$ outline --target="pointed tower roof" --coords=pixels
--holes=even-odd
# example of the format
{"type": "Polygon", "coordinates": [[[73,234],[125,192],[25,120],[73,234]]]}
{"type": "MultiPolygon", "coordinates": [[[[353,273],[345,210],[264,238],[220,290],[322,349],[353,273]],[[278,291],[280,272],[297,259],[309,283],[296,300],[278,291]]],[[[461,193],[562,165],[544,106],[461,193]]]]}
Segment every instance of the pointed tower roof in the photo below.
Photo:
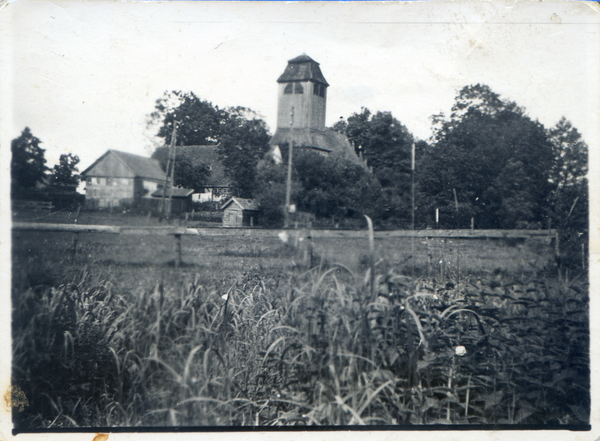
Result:
{"type": "Polygon", "coordinates": [[[302,55],[288,61],[288,64],[283,74],[278,78],[277,83],[283,83],[301,81],[311,81],[320,83],[329,86],[322,73],[319,67],[319,63],[315,61],[307,55],[302,55]]]}

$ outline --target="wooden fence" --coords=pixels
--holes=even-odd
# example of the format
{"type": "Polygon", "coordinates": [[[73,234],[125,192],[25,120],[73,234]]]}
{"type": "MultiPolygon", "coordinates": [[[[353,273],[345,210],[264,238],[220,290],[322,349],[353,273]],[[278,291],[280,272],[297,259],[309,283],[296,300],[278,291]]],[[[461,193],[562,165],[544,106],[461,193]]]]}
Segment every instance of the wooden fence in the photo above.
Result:
{"type": "MultiPolygon", "coordinates": [[[[281,238],[282,232],[290,236],[307,238],[312,241],[319,238],[336,239],[360,239],[366,237],[366,231],[348,230],[328,230],[312,229],[290,230],[250,228],[188,228],[183,226],[140,227],[97,225],[62,224],[19,222],[13,222],[12,228],[16,231],[25,230],[56,232],[74,232],[72,250],[74,259],[76,251],[80,233],[101,233],[121,235],[148,235],[173,236],[175,241],[175,263],[178,267],[181,263],[181,236],[189,236],[235,238],[281,238]]],[[[558,234],[556,230],[427,230],[413,231],[409,230],[375,231],[375,241],[384,241],[393,238],[415,238],[415,240],[443,239],[480,240],[520,240],[537,242],[548,247],[554,246],[554,253],[559,254],[558,234]]]]}

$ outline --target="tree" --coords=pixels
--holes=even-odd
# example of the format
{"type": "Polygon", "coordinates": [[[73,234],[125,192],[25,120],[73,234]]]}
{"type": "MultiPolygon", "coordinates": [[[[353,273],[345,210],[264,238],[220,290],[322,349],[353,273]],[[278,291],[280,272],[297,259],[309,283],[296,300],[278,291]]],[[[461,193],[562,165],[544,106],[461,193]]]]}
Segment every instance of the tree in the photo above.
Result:
{"type": "Polygon", "coordinates": [[[179,122],[177,134],[177,144],[182,146],[201,145],[219,145],[219,154],[228,176],[234,185],[240,188],[240,196],[251,197],[254,185],[256,166],[267,150],[268,142],[270,138],[266,124],[252,110],[242,107],[220,108],[207,101],[202,100],[192,92],[174,91],[166,94],[156,102],[155,110],[150,116],[149,125],[160,125],[157,136],[164,139],[165,146],[169,143],[175,121],[179,122]]]}
{"type": "Polygon", "coordinates": [[[345,121],[340,121],[334,125],[334,129],[347,135],[354,147],[357,154],[363,156],[381,185],[383,198],[382,204],[384,208],[379,221],[397,226],[406,225],[410,218],[411,208],[411,150],[414,139],[406,127],[399,122],[390,112],[378,112],[373,114],[366,108],[362,108],[360,113],[355,113],[345,121]]]}
{"type": "Polygon", "coordinates": [[[557,190],[578,184],[586,177],[588,170],[588,146],[582,139],[579,133],[565,117],[562,117],[556,126],[547,131],[548,138],[552,145],[553,151],[553,164],[550,174],[550,180],[554,185],[557,190]]]}
{"type": "Polygon", "coordinates": [[[560,250],[560,262],[562,266],[577,268],[587,267],[585,245],[588,241],[589,227],[589,209],[588,205],[589,195],[587,178],[588,166],[588,147],[577,130],[572,124],[563,117],[556,126],[548,130],[547,134],[553,148],[553,165],[551,169],[549,178],[552,188],[547,200],[548,216],[551,224],[559,230],[560,250]]]}
{"type": "Polygon", "coordinates": [[[34,189],[39,185],[45,183],[46,173],[49,169],[46,165],[45,150],[40,147],[41,141],[31,133],[30,129],[26,127],[18,138],[12,140],[11,145],[12,158],[11,163],[11,184],[13,196],[25,190],[30,190],[34,189]]]}
{"type": "MultiPolygon", "coordinates": [[[[174,177],[173,181],[175,186],[180,186],[186,188],[192,189],[196,192],[203,192],[206,185],[210,177],[211,172],[207,164],[198,163],[189,149],[185,147],[176,146],[176,157],[174,169],[174,177]]],[[[165,172],[168,164],[169,152],[169,147],[158,147],[151,156],[158,161],[165,172]]]]}
{"type": "Polygon", "coordinates": [[[270,138],[266,124],[256,113],[249,109],[243,107],[227,108],[227,115],[221,133],[219,147],[220,158],[228,175],[233,181],[234,185],[240,190],[239,197],[252,197],[255,190],[256,174],[256,168],[258,163],[264,156],[267,151],[270,138]]]}
{"type": "MultiPolygon", "coordinates": [[[[364,213],[373,218],[380,217],[383,210],[381,187],[376,179],[362,166],[341,158],[327,157],[315,152],[298,149],[294,154],[294,166],[292,178],[292,200],[299,210],[311,213],[320,219],[326,219],[338,222],[361,219],[364,213]]],[[[270,164],[263,160],[258,168],[258,179],[257,196],[264,214],[263,220],[267,219],[267,226],[280,226],[283,221],[283,209],[285,202],[286,168],[285,164],[270,164]]]]}
{"type": "Polygon", "coordinates": [[[59,163],[54,166],[50,179],[51,184],[63,186],[77,186],[80,180],[80,176],[74,172],[79,172],[77,165],[80,161],[79,157],[70,153],[68,154],[60,154],[59,163]]]}
{"type": "Polygon", "coordinates": [[[441,224],[450,228],[465,228],[469,225],[468,217],[474,217],[480,228],[510,228],[541,225],[545,218],[545,202],[550,190],[548,178],[552,163],[552,146],[541,123],[532,120],[514,103],[502,100],[486,86],[478,85],[464,87],[458,94],[449,120],[439,115],[435,117],[436,126],[430,147],[419,157],[417,171],[419,195],[419,220],[422,226],[432,224],[436,207],[446,213],[441,224]]]}

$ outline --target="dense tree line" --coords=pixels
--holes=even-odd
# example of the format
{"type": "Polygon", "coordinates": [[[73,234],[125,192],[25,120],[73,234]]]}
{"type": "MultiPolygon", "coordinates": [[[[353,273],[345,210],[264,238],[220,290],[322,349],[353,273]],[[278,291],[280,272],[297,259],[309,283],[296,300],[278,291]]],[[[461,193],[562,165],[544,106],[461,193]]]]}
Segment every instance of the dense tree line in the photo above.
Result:
{"type": "MultiPolygon", "coordinates": [[[[587,234],[587,146],[575,128],[564,117],[555,127],[548,129],[528,116],[525,110],[512,101],[504,100],[487,86],[478,84],[460,89],[448,117],[442,114],[432,117],[433,135],[428,141],[416,141],[406,127],[389,112],[372,112],[365,108],[333,126],[334,130],[345,134],[369,167],[362,167],[340,159],[299,150],[294,161],[292,199],[298,209],[334,223],[356,219],[367,213],[380,228],[409,228],[412,218],[412,181],[415,181],[415,227],[469,228],[472,222],[479,228],[546,228],[550,226],[587,234]],[[416,161],[413,177],[412,151],[414,145],[416,161]],[[436,209],[440,215],[438,225],[435,221],[436,209]]],[[[260,201],[268,225],[275,226],[282,224],[286,173],[285,164],[275,164],[266,159],[269,136],[265,123],[253,112],[243,107],[220,109],[190,93],[172,92],[158,100],[150,122],[160,124],[158,135],[168,146],[174,122],[178,121],[178,145],[217,144],[230,179],[242,190],[245,197],[254,197],[260,201]]],[[[182,155],[176,173],[177,183],[199,189],[211,172],[201,166],[192,167],[182,155]]],[[[155,153],[155,157],[166,159],[166,146],[155,153]]]]}
{"type": "Polygon", "coordinates": [[[80,179],[77,166],[80,161],[78,155],[68,154],[61,154],[59,162],[51,169],[46,166],[45,151],[41,146],[42,141],[33,134],[27,126],[20,136],[11,141],[11,197],[16,198],[29,198],[38,190],[47,189],[50,185],[61,187],[77,187],[80,179]]]}
{"type": "MultiPolygon", "coordinates": [[[[366,167],[335,157],[328,157],[302,150],[294,158],[292,200],[299,210],[311,213],[319,220],[336,224],[358,222],[367,213],[379,228],[409,228],[412,220],[412,183],[415,179],[415,227],[469,228],[472,222],[479,228],[559,228],[564,248],[577,247],[586,240],[588,228],[588,148],[577,130],[564,118],[549,130],[531,118],[516,103],[503,99],[486,85],[465,86],[457,95],[449,117],[442,114],[432,116],[433,134],[429,141],[415,140],[407,128],[389,112],[372,112],[365,108],[334,125],[333,129],[347,136],[359,157],[365,159],[366,167]],[[414,147],[416,162],[413,171],[412,152],[414,147]],[[439,225],[435,221],[436,209],[439,213],[439,225]]],[[[167,92],[157,101],[148,125],[158,126],[157,136],[164,141],[153,154],[165,167],[173,129],[177,123],[177,146],[218,145],[219,156],[232,183],[241,190],[241,197],[255,197],[261,204],[267,226],[282,225],[286,174],[285,164],[276,164],[265,157],[270,137],[266,124],[254,111],[243,107],[219,108],[189,92],[167,92]]],[[[13,195],[49,184],[76,186],[78,157],[71,154],[61,155],[60,162],[51,170],[47,167],[41,142],[27,127],[12,143],[11,179],[13,195]]],[[[210,178],[210,164],[197,164],[182,150],[175,165],[175,183],[200,191],[210,178]]]]}

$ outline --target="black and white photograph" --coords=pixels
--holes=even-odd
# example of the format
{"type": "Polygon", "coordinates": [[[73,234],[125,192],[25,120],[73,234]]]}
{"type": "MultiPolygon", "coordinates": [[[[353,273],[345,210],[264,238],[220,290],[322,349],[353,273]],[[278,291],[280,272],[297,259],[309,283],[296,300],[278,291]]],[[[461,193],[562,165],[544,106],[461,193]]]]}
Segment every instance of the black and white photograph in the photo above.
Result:
{"type": "Polygon", "coordinates": [[[600,8],[597,2],[144,2],[19,0],[0,2],[0,126],[3,308],[1,364],[3,405],[0,439],[8,436],[106,440],[174,432],[222,440],[234,436],[349,438],[398,436],[450,439],[544,438],[595,441],[600,410],[593,394],[596,368],[593,288],[598,246],[594,217],[594,158],[600,148],[600,8]]]}

